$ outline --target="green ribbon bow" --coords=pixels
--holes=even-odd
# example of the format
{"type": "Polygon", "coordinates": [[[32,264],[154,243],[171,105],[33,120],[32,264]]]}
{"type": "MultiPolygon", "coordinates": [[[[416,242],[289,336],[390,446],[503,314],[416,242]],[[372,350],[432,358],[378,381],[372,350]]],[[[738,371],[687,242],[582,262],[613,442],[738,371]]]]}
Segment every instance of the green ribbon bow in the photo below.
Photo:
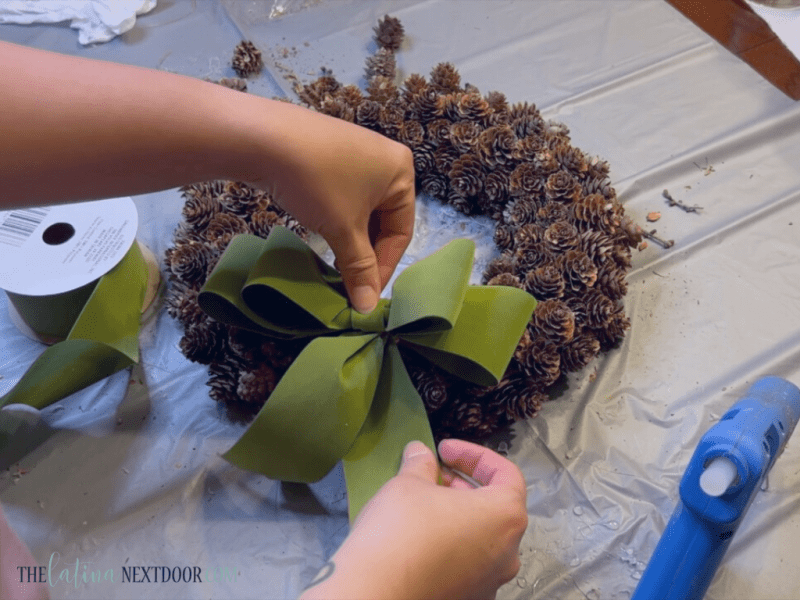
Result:
{"type": "MultiPolygon", "coordinates": [[[[0,398],[0,406],[18,403],[41,409],[118,371],[138,362],[141,309],[147,287],[148,269],[138,244],[134,243],[121,262],[99,279],[77,318],[71,327],[65,340],[47,348],[9,392],[0,398]]],[[[0,448],[4,447],[20,425],[18,419],[6,412],[0,412],[0,448]]]]}
{"type": "Polygon", "coordinates": [[[404,445],[412,440],[419,439],[435,450],[425,407],[409,378],[397,346],[401,342],[442,368],[470,382],[486,386],[496,384],[502,376],[536,305],[533,297],[520,289],[498,286],[469,286],[475,244],[467,240],[457,240],[401,272],[394,283],[391,301],[381,300],[373,312],[364,316],[350,307],[340,274],[322,261],[304,242],[285,228],[275,227],[266,240],[250,235],[235,236],[198,296],[201,309],[223,323],[283,339],[314,337],[291,365],[249,428],[224,457],[235,465],[279,480],[310,483],[319,480],[343,459],[351,521],[384,483],[397,473],[404,445]]]}

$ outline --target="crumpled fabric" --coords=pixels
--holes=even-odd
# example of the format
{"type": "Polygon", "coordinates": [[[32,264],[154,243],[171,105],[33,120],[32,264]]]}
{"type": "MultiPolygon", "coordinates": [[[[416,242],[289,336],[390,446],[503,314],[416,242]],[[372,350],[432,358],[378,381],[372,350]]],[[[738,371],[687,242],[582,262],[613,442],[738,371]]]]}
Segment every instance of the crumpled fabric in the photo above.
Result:
{"type": "Polygon", "coordinates": [[[35,23],[57,23],[70,20],[70,27],[78,30],[78,41],[84,45],[106,42],[134,27],[137,16],[150,12],[157,5],[157,0],[85,0],[81,1],[71,0],[49,0],[45,2],[38,0],[6,0],[0,4],[0,23],[30,24],[35,23]]]}

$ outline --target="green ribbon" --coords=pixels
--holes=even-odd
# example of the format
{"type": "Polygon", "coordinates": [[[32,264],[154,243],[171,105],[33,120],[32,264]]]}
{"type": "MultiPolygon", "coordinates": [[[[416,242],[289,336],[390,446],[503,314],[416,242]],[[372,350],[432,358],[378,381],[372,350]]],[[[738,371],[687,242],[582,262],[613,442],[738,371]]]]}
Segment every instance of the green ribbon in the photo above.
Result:
{"type": "Polygon", "coordinates": [[[235,236],[198,296],[199,305],[208,315],[226,324],[285,339],[314,337],[291,365],[249,428],[224,457],[235,465],[279,480],[310,483],[319,480],[343,459],[351,521],[384,483],[397,473],[404,446],[411,440],[421,440],[434,450],[434,442],[424,405],[409,377],[397,346],[401,342],[442,368],[470,382],[486,386],[496,384],[503,375],[536,304],[533,297],[520,289],[498,286],[469,286],[475,245],[469,240],[457,240],[401,272],[394,283],[391,301],[381,300],[373,312],[364,316],[350,307],[340,274],[322,261],[305,243],[285,228],[275,227],[266,240],[250,235],[235,236]]]}
{"type": "MultiPolygon", "coordinates": [[[[138,244],[134,243],[123,259],[110,271],[100,278],[71,328],[65,340],[47,348],[9,392],[0,398],[0,407],[10,404],[24,404],[40,409],[111,375],[137,362],[139,351],[138,339],[142,306],[147,286],[148,269],[138,244]]],[[[19,421],[6,411],[0,413],[0,448],[4,447],[19,425],[19,421]]]]}

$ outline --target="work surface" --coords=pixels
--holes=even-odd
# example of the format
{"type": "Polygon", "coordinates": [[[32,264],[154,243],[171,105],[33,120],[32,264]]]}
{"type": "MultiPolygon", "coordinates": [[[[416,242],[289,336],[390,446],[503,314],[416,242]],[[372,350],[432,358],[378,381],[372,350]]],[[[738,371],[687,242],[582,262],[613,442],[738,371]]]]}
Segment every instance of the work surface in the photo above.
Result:
{"type": "MultiPolygon", "coordinates": [[[[82,48],[68,26],[0,26],[0,39],[67,53],[157,68],[203,78],[230,76],[231,49],[244,37],[263,48],[269,72],[250,85],[251,92],[272,97],[290,89],[285,73],[310,81],[325,65],[344,83],[360,83],[374,25],[387,12],[402,19],[408,37],[397,59],[402,74],[427,73],[437,62],[450,61],[481,91],[500,90],[513,102],[528,101],[569,127],[574,145],[609,160],[612,180],[628,214],[644,226],[647,213],[661,211],[657,234],[676,243],[668,250],[654,244],[635,254],[625,305],[633,326],[622,345],[568,380],[568,387],[534,419],[520,423],[489,442],[521,467],[528,484],[529,527],[520,547],[520,575],[500,590],[498,598],[629,599],[677,500],[677,484],[700,437],[757,378],[770,373],[800,384],[800,168],[800,105],[787,98],[662,1],[352,1],[288,3],[285,15],[269,19],[272,2],[163,1],[131,31],[106,44],[82,48]],[[665,204],[662,191],[703,210],[691,214],[665,204]]],[[[115,582],[55,584],[53,598],[294,598],[340,543],[348,532],[345,489],[340,467],[313,486],[283,484],[238,470],[219,457],[243,431],[226,421],[207,393],[205,367],[186,361],[177,347],[180,328],[164,311],[143,332],[142,367],[114,376],[43,411],[42,440],[0,472],[0,499],[13,526],[44,566],[115,571],[115,582]],[[204,583],[120,583],[121,566],[200,566],[204,583]]],[[[800,543],[800,439],[791,439],[739,530],[707,597],[711,600],[797,599],[800,543]]],[[[473,281],[492,254],[492,223],[465,217],[419,197],[417,231],[405,265],[454,237],[473,236],[482,252],[473,281]]],[[[162,258],[180,216],[181,196],[175,190],[135,197],[140,219],[139,238],[162,258]]],[[[5,294],[0,295],[0,395],[12,386],[43,348],[19,334],[7,317],[5,294]]]]}

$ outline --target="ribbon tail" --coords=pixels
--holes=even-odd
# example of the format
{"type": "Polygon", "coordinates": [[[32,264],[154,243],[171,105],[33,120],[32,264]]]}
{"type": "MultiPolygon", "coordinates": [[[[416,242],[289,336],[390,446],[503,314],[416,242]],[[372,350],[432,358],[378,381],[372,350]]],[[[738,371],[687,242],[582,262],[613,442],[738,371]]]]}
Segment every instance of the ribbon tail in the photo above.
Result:
{"type": "Polygon", "coordinates": [[[146,289],[148,270],[138,244],[134,244],[121,262],[101,278],[72,328],[66,340],[47,348],[9,392],[0,398],[0,407],[15,403],[25,404],[40,409],[57,401],[137,362],[139,350],[138,341],[142,305],[146,289]]]}
{"type": "Polygon", "coordinates": [[[272,479],[309,483],[323,478],[351,448],[368,414],[377,384],[384,352],[384,341],[376,335],[317,337],[300,354],[285,374],[247,431],[223,457],[241,468],[261,473],[272,479]]]}
{"type": "Polygon", "coordinates": [[[434,441],[425,407],[408,374],[396,345],[391,343],[387,349],[371,409],[354,444],[343,460],[349,504],[349,516],[352,523],[363,507],[387,481],[397,474],[405,445],[412,440],[420,440],[436,453],[434,441]]]}

